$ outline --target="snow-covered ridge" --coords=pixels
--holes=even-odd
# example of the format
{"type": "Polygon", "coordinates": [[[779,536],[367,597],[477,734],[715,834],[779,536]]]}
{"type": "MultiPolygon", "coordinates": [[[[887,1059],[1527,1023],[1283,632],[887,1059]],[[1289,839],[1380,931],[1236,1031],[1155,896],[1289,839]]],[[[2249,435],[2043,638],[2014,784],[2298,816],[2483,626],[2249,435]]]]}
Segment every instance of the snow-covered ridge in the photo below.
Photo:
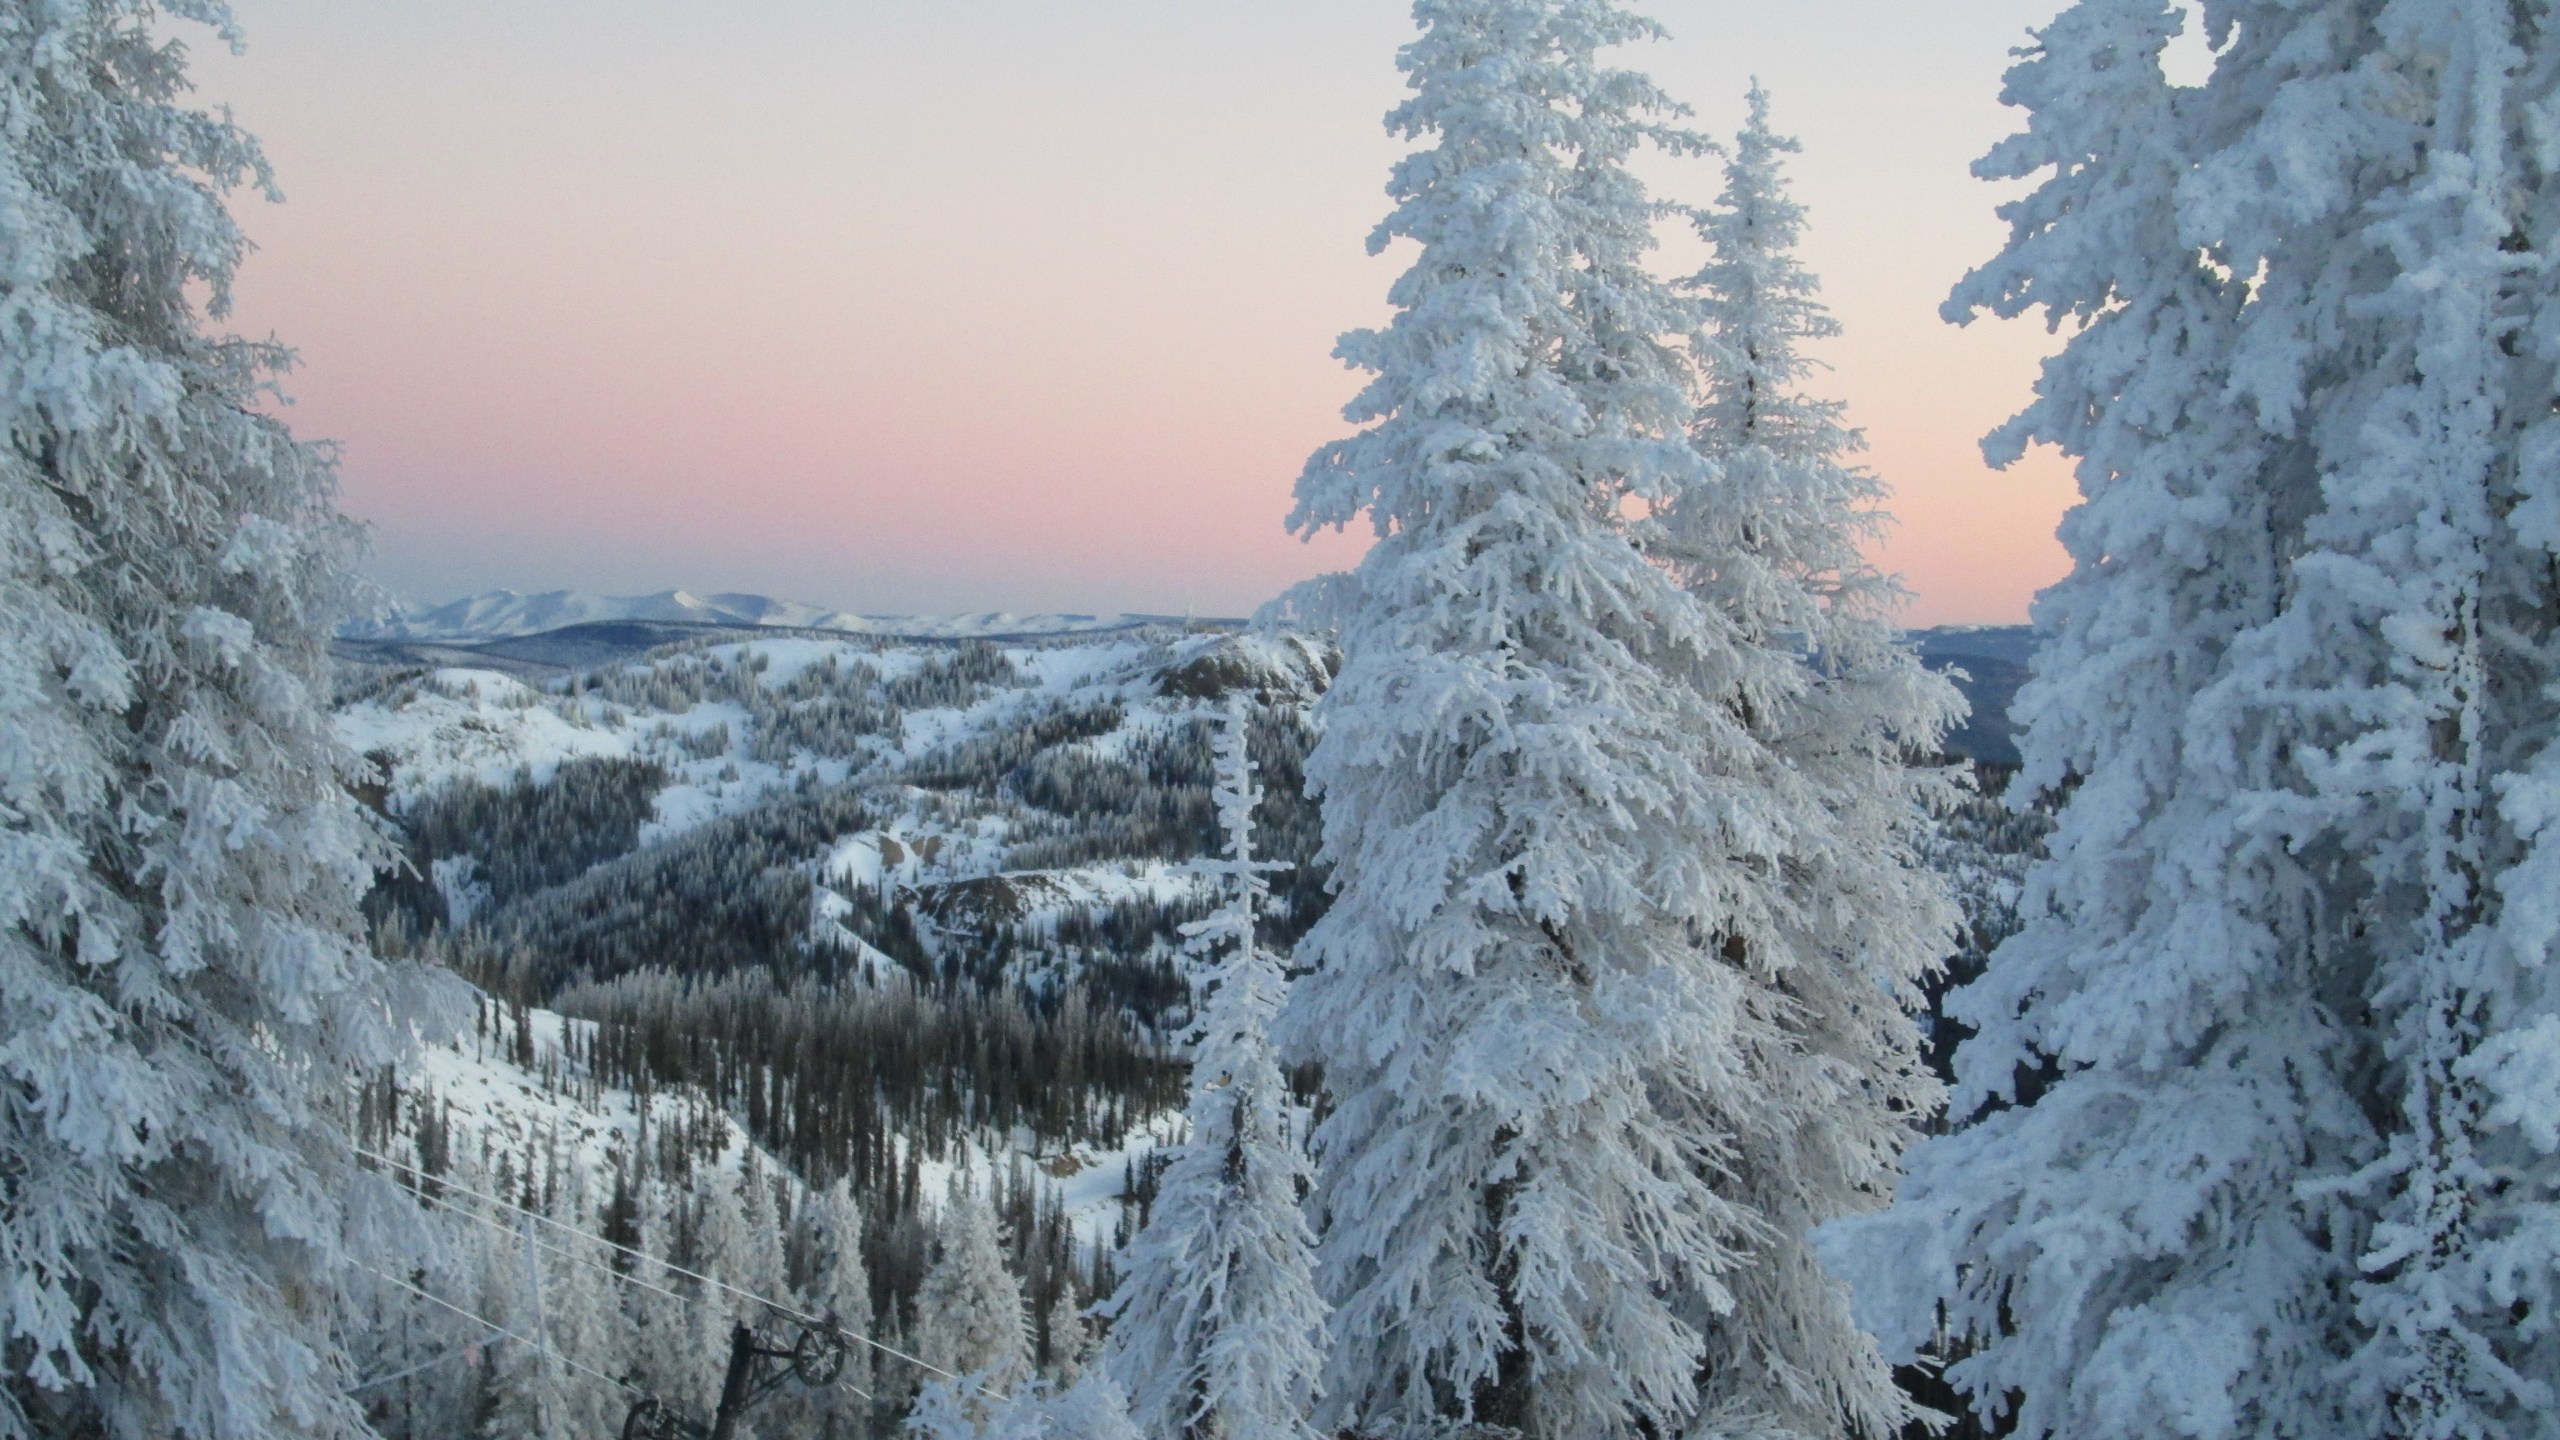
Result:
{"type": "Polygon", "coordinates": [[[643,595],[611,596],[563,589],[528,595],[501,589],[426,607],[394,602],[386,612],[345,626],[341,633],[349,639],[455,642],[498,639],[536,634],[571,626],[621,621],[648,621],[728,626],[798,628],[906,638],[959,639],[987,636],[1063,635],[1117,630],[1178,618],[1137,614],[1023,613],[1001,611],[951,615],[867,616],[769,596],[731,592],[699,595],[680,589],[643,595]]]}

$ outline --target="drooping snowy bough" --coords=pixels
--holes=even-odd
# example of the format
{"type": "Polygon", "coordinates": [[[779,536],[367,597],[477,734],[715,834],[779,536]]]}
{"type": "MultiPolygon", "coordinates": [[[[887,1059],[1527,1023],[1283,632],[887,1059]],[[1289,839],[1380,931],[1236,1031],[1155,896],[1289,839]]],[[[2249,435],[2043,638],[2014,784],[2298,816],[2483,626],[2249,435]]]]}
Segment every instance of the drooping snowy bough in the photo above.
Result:
{"type": "Polygon", "coordinates": [[[340,610],[354,531],[333,509],[330,465],[253,408],[284,357],[272,349],[209,336],[244,244],[221,198],[241,178],[266,179],[254,143],[223,120],[184,107],[184,54],[156,30],[160,14],[228,26],[220,0],[0,0],[0,630],[0,1124],[0,1434],[247,1437],[359,1434],[364,1427],[330,1323],[348,1271],[343,1231],[383,1189],[354,1173],[336,1108],[356,1069],[394,1056],[408,980],[367,953],[357,907],[388,847],[350,793],[361,768],[327,730],[328,632],[340,610]]]}
{"type": "Polygon", "coordinates": [[[2064,525],[2075,571],[2039,603],[2048,641],[2026,693],[2023,793],[2062,800],[2050,862],[2031,878],[2025,926],[1954,1006],[1979,1033],[1958,1052],[1960,1131],[1921,1148],[1894,1210],[1839,1235],[1866,1316],[1904,1353],[1950,1340],[1955,1384],[2028,1435],[2513,1437],[2560,1434],[2560,1024],[2554,980],[2560,569],[2552,249],[2560,229],[2549,101],[2560,56],[2545,8],[2463,0],[2246,0],[2205,6],[2213,68],[2200,86],[2172,85],[2160,60],[2184,10],[2161,0],[2081,0],[2042,31],[2007,83],[2030,118],[1980,169],[2040,186],[2009,209],[2011,245],[1956,292],[1950,314],[2044,312],[2074,333],[1994,452],[2043,439],[2077,456],[2084,501],[2064,525]]]}
{"type": "MultiPolygon", "coordinates": [[[[1909,872],[1910,783],[1844,807],[1828,788],[1934,742],[1952,702],[1868,643],[1853,595],[1838,632],[1815,634],[1843,547],[1817,547],[1817,560],[1754,550],[1777,536],[1718,532],[1720,466],[1692,440],[1696,306],[1644,268],[1656,208],[1626,166],[1638,146],[1701,150],[1655,86],[1596,57],[1656,27],[1603,0],[1424,0],[1402,64],[1414,92],[1390,127],[1434,142],[1399,163],[1376,244],[1418,242],[1387,328],[1347,335],[1338,353],[1376,376],[1348,413],[1369,428],[1316,453],[1299,484],[1300,530],[1370,518],[1377,534],[1341,629],[1346,656],[1310,766],[1339,897],[1306,939],[1282,1030],[1296,1052],[1322,1060],[1334,1108],[1317,1132],[1320,1279],[1335,1310],[1321,1427],[1414,1436],[1474,1422],[1546,1437],[1890,1429],[1903,1406],[1790,1227],[1877,1202],[1901,1134],[1929,1093],[1900,1003],[1944,944],[1945,903],[1909,872]],[[1909,907],[1878,919],[1851,913],[1867,900],[1909,907]]],[[[1821,456],[1766,435],[1747,441],[1799,468],[1821,456]]],[[[1846,523],[1833,497],[1813,497],[1814,524],[1846,523]]]]}

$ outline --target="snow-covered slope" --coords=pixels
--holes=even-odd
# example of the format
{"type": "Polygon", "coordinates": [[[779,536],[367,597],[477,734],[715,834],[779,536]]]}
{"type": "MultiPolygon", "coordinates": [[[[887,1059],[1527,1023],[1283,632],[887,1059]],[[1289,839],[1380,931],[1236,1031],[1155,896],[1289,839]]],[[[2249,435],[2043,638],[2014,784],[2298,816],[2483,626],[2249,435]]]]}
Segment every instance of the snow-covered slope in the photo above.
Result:
{"type": "MultiPolygon", "coordinates": [[[[660,1090],[644,1107],[638,1095],[617,1086],[595,1084],[574,1057],[577,1049],[594,1042],[595,1025],[535,1007],[514,1018],[494,1006],[482,1030],[447,1043],[423,1045],[397,1079],[404,1103],[385,1133],[368,1138],[395,1168],[418,1163],[417,1119],[427,1114],[446,1131],[432,1148],[455,1158],[464,1185],[484,1188],[497,1156],[517,1157],[511,1174],[525,1176],[525,1157],[597,1180],[628,1168],[651,1126],[681,1125],[718,1171],[733,1176],[749,1166],[782,1180],[796,1194],[805,1191],[788,1164],[757,1142],[738,1119],[683,1089],[660,1090]]],[[[1120,1186],[1125,1165],[1179,1135],[1179,1114],[1168,1112],[1138,1118],[1117,1147],[1078,1145],[1040,1160],[1081,1240],[1088,1245],[1107,1239],[1123,1214],[1120,1186]]],[[[963,1141],[949,1154],[918,1159],[922,1195],[936,1201],[945,1195],[955,1169],[986,1174],[1011,1158],[981,1142],[963,1141]]]]}
{"type": "MultiPolygon", "coordinates": [[[[1176,929],[1206,905],[1206,890],[1184,865],[1209,839],[1204,716],[1218,695],[1239,689],[1262,702],[1268,843],[1277,859],[1304,862],[1314,851],[1314,811],[1296,791],[1306,708],[1329,682],[1327,647],[1287,634],[1217,634],[1158,627],[1102,635],[959,645],[806,634],[713,634],[542,684],[470,667],[387,672],[339,712],[340,735],[387,770],[381,800],[407,831],[418,881],[391,898],[415,933],[468,929],[464,940],[515,954],[539,976],[539,996],[577,975],[600,982],[653,966],[708,976],[743,968],[894,979],[962,976],[1052,996],[1079,988],[1143,1026],[1180,1022],[1187,1012],[1176,929]]],[[[1305,864],[1281,881],[1280,916],[1312,916],[1322,877],[1305,864]]]]}

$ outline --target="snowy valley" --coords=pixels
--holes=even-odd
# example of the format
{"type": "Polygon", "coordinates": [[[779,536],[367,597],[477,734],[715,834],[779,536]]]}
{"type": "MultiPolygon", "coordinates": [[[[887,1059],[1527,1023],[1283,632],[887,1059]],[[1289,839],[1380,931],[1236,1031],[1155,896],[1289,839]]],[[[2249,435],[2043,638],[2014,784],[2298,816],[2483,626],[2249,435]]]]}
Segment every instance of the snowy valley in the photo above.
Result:
{"type": "MultiPolygon", "coordinates": [[[[407,865],[367,902],[385,946],[432,956],[487,988],[471,1032],[367,1091],[368,1160],[433,1199],[464,1280],[493,1320],[531,1304],[521,1228],[535,1224],[551,1335],[566,1306],[601,1307],[589,1341],[671,1405],[706,1414],[729,1321],[776,1319],[684,1271],[803,1309],[846,1313],[823,1226],[827,1194],[852,1208],[863,1333],[905,1355],[931,1351],[927,1271],[959,1185],[994,1211],[1036,1370],[1070,1375],[1093,1343],[1081,1314],[1115,1287],[1118,1251],[1145,1221],[1157,1178],[1151,1152],[1182,1132],[1183,1041],[1197,993],[1180,932],[1212,907],[1211,729],[1221,700],[1248,702],[1262,848],[1280,862],[1263,936],[1282,954],[1326,904],[1313,807],[1298,794],[1314,704],[1339,662],[1327,640],[1281,631],[1158,623],[1048,638],[890,639],[727,624],[623,632],[618,658],[579,669],[526,660],[563,637],[452,633],[450,650],[530,640],[507,668],[413,665],[403,644],[343,645],[337,732],[384,777],[371,797],[404,837],[407,865]],[[711,1324],[684,1365],[648,1348],[649,1326],[711,1324]],[[715,1232],[742,1222],[770,1230],[745,1240],[715,1232]]],[[[1966,972],[2013,921],[2018,877],[2040,830],[1984,798],[1948,815],[1931,855],[1964,893],[1971,930],[1951,969],[1966,972]]],[[[454,1416],[505,1404],[503,1366],[383,1384],[374,1421],[387,1434],[433,1435],[454,1416]]],[[[396,1289],[376,1297],[375,1368],[385,1374],[467,1337],[468,1323],[396,1289]]],[[[893,1433],[920,1370],[883,1350],[857,1359],[873,1402],[834,1404],[831,1433],[893,1433]]],[[[573,1372],[543,1381],[599,1416],[636,1397],[573,1372]]],[[[1919,637],[1950,659],[1999,658],[2009,635],[1968,631],[1919,637]]]]}

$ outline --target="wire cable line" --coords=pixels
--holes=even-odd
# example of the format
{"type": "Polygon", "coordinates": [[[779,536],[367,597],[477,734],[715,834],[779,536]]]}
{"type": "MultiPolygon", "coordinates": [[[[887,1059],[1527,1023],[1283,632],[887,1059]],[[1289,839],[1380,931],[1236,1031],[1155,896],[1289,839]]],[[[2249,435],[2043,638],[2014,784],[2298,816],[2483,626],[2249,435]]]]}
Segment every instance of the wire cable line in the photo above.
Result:
{"type": "Polygon", "coordinates": [[[395,1372],[361,1381],[342,1392],[351,1397],[367,1390],[411,1377],[467,1353],[472,1347],[514,1338],[502,1329],[493,1328],[479,1335],[450,1346],[426,1360],[395,1372]]]}
{"type": "MultiPolygon", "coordinates": [[[[605,1274],[644,1290],[690,1305],[704,1305],[703,1297],[687,1295],[617,1269],[610,1262],[581,1255],[566,1247],[537,1239],[531,1242],[536,1248],[605,1274]]],[[[422,1201],[440,1211],[476,1222],[510,1239],[518,1238],[519,1232],[493,1217],[457,1204],[449,1198],[413,1192],[422,1201]]],[[[590,1235],[601,1243],[612,1243],[590,1235]]]]}
{"type": "Polygon", "coordinates": [[[555,1362],[618,1387],[641,1399],[652,1398],[646,1392],[624,1380],[564,1356],[546,1346],[459,1305],[441,1298],[395,1275],[358,1263],[357,1267],[398,1288],[467,1319],[487,1327],[501,1337],[513,1340],[555,1362]]]}
{"type": "MultiPolygon", "coordinates": [[[[764,1307],[777,1314],[810,1326],[825,1329],[942,1378],[977,1390],[1000,1403],[1008,1398],[988,1385],[951,1372],[888,1344],[852,1331],[824,1317],[817,1316],[553,1218],[500,1197],[461,1184],[446,1176],[432,1175],[418,1167],[350,1142],[350,1149],[360,1157],[417,1176],[440,1187],[496,1205],[563,1232],[603,1246],[764,1307]]],[[[690,1303],[695,1300],[626,1275],[622,1276],[657,1292],[690,1303]]],[[[424,1197],[435,1203],[442,1197],[424,1197]]]]}

